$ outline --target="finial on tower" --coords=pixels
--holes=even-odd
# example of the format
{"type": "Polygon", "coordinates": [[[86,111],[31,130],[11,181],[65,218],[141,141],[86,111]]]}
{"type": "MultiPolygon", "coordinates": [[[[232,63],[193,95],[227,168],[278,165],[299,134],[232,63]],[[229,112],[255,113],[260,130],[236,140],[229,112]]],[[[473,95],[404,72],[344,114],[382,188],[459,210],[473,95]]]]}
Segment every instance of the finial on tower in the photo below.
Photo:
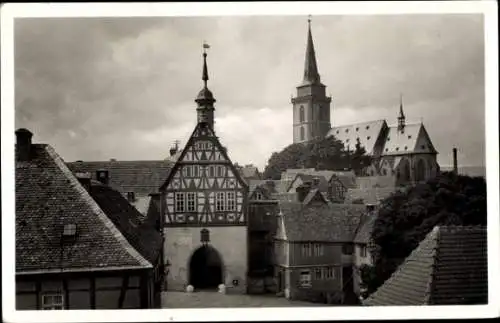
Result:
{"type": "Polygon", "coordinates": [[[206,60],[207,55],[206,50],[210,48],[210,47],[204,40],[203,45],[203,56],[204,60],[203,71],[202,79],[204,82],[205,89],[207,86],[207,82],[209,78],[208,76],[208,72],[206,60]]]}
{"type": "Polygon", "coordinates": [[[398,130],[402,132],[404,131],[405,125],[405,116],[403,110],[403,104],[402,93],[400,93],[400,109],[398,119],[398,130]]]}
{"type": "Polygon", "coordinates": [[[310,27],[311,21],[311,19],[312,17],[309,13],[308,18],[308,24],[310,27]]]}

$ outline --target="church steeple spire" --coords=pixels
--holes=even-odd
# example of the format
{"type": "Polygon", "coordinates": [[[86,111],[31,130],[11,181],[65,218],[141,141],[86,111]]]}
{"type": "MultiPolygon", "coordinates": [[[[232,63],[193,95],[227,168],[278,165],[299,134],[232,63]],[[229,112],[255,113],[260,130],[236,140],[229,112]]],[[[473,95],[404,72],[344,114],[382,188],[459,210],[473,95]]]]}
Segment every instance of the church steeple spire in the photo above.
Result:
{"type": "Polygon", "coordinates": [[[204,43],[203,46],[203,64],[202,79],[204,83],[203,89],[199,92],[197,97],[195,101],[198,105],[197,110],[198,119],[198,123],[209,124],[213,129],[214,121],[214,104],[216,101],[213,96],[212,92],[208,89],[207,85],[208,77],[207,59],[207,54],[206,49],[210,48],[208,44],[204,43]]]}
{"type": "Polygon", "coordinates": [[[405,125],[405,116],[403,110],[403,105],[402,94],[400,94],[400,107],[398,119],[398,130],[400,131],[404,131],[405,125]]]}
{"type": "Polygon", "coordinates": [[[314,46],[311,29],[311,16],[309,16],[308,21],[308,34],[306,50],[305,58],[304,75],[303,83],[315,84],[320,82],[320,76],[318,72],[317,64],[314,46]]]}

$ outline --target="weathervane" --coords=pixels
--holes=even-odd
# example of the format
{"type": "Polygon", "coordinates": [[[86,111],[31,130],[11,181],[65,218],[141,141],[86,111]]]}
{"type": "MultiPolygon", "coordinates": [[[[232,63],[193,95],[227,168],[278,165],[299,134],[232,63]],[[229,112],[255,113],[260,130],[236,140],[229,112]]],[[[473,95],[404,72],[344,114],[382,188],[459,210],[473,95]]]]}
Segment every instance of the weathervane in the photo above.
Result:
{"type": "Polygon", "coordinates": [[[206,50],[210,48],[210,47],[205,40],[204,42],[203,40],[203,53],[206,54],[206,50]]]}

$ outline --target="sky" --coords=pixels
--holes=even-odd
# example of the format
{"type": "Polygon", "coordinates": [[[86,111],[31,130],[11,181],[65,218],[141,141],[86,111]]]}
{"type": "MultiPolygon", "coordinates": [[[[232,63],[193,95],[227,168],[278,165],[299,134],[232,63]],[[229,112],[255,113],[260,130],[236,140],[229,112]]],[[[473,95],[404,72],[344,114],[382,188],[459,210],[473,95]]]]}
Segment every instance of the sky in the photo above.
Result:
{"type": "MultiPolygon", "coordinates": [[[[17,18],[14,27],[15,55],[15,126],[29,128],[34,134],[33,141],[52,145],[64,160],[154,160],[166,158],[175,139],[185,144],[196,124],[196,95],[202,87],[202,45],[205,40],[211,47],[208,52],[209,87],[216,99],[215,130],[233,162],[256,165],[262,170],[272,153],[292,143],[292,106],[290,100],[302,80],[307,32],[307,15],[301,16],[81,18],[17,18]]],[[[401,92],[408,123],[423,122],[438,152],[438,162],[443,166],[452,164],[452,147],[457,146],[460,165],[485,166],[485,101],[483,16],[478,14],[313,16],[311,24],[319,71],[322,80],[332,98],[332,125],[342,125],[385,118],[390,125],[396,123],[401,92]]]]}

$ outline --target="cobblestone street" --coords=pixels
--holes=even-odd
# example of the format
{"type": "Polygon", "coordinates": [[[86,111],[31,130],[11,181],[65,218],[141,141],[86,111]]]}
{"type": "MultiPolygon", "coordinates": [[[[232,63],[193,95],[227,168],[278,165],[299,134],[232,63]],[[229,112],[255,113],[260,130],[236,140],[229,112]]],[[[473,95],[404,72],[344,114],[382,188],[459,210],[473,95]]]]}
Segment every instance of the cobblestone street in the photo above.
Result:
{"type": "Polygon", "coordinates": [[[227,295],[214,292],[195,292],[191,293],[181,292],[164,292],[162,295],[162,308],[200,308],[223,307],[300,307],[325,306],[327,305],[306,302],[292,301],[272,295],[247,295],[231,294],[227,295]]]}

